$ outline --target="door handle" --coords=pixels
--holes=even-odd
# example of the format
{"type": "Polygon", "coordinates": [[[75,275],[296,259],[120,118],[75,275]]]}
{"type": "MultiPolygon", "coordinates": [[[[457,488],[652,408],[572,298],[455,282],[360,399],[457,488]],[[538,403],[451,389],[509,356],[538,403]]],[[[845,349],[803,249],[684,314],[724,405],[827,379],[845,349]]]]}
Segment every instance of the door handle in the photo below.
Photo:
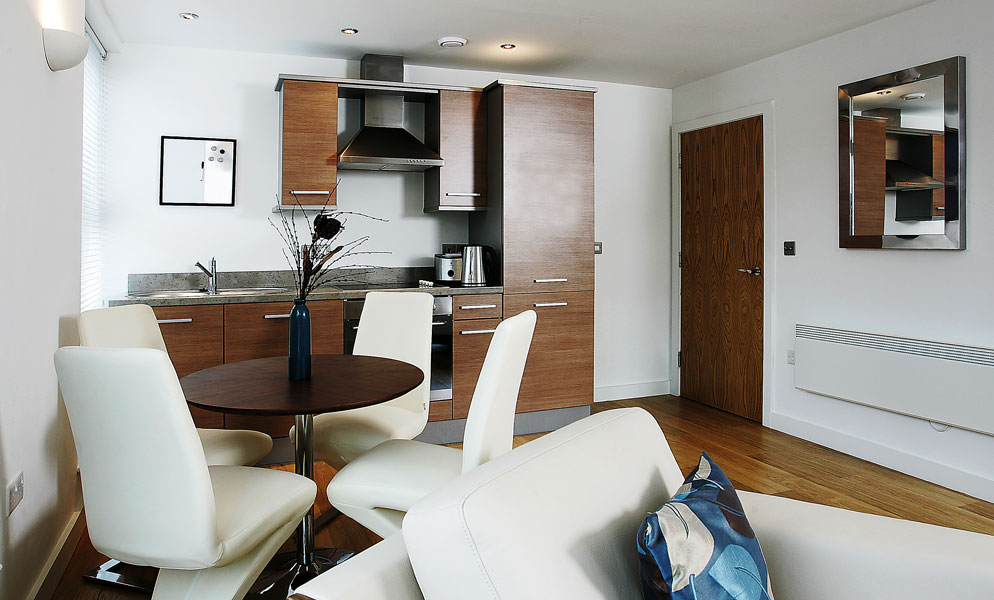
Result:
{"type": "Polygon", "coordinates": [[[762,271],[761,267],[756,267],[751,269],[741,268],[736,269],[740,272],[758,276],[762,275],[762,271]]]}

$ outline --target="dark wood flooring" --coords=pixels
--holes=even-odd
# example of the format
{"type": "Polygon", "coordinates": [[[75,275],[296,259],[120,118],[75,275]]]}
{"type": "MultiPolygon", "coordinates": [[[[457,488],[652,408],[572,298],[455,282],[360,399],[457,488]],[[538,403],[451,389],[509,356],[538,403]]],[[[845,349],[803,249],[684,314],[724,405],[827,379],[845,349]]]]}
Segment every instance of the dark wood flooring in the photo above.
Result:
{"type": "MultiPolygon", "coordinates": [[[[645,408],[657,419],[682,470],[686,473],[696,465],[701,451],[706,451],[723,469],[739,489],[765,493],[871,513],[919,521],[994,535],[994,505],[974,498],[764,427],[754,422],[690,401],[669,396],[594,404],[593,412],[633,406],[645,408]]],[[[83,582],[81,574],[106,560],[95,551],[84,533],[56,592],[56,599],[111,600],[147,599],[146,595],[83,582]]],[[[344,515],[316,535],[318,547],[341,547],[362,550],[377,542],[379,538],[344,515]]],[[[335,470],[320,462],[315,468],[319,489],[317,508],[319,514],[329,507],[324,491],[335,470]]],[[[543,434],[515,437],[516,447],[543,434]]],[[[292,464],[274,467],[292,471],[292,464]]]]}

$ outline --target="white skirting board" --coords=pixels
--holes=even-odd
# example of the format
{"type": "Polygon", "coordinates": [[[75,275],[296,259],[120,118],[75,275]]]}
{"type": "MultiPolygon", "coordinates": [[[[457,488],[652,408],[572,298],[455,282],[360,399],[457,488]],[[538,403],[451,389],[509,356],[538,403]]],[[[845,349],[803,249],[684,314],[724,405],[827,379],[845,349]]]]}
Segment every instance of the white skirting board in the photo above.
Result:
{"type": "Polygon", "coordinates": [[[638,398],[669,394],[671,389],[670,380],[657,381],[620,385],[595,387],[594,392],[594,401],[597,402],[638,398]]]}
{"type": "Polygon", "coordinates": [[[815,393],[994,436],[994,408],[991,392],[994,388],[994,349],[808,325],[796,324],[795,329],[795,387],[815,393]]]}

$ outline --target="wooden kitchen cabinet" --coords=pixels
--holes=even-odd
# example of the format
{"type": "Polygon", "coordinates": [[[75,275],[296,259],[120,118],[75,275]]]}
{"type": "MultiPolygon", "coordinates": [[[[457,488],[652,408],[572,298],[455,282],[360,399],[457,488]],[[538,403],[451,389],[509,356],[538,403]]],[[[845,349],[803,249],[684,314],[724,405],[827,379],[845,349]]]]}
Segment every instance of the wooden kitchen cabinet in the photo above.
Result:
{"type": "Polygon", "coordinates": [[[504,295],[504,314],[510,317],[526,310],[536,310],[537,322],[519,393],[517,413],[586,405],[593,403],[593,291],[565,292],[504,295]]]}
{"type": "MultiPolygon", "coordinates": [[[[293,302],[271,302],[264,303],[228,304],[224,310],[224,362],[229,363],[268,357],[288,355],[289,317],[293,302]]],[[[312,354],[343,354],[343,303],[339,300],[319,300],[306,303],[311,314],[312,340],[312,354]]],[[[262,417],[230,414],[225,416],[225,427],[229,429],[254,429],[276,437],[286,436],[294,420],[292,416],[262,417]]]]}
{"type": "Polygon", "coordinates": [[[323,205],[332,193],[329,205],[335,205],[337,200],[334,193],[337,177],[338,84],[328,82],[283,80],[280,99],[281,113],[281,152],[280,156],[281,204],[286,205],[323,205]]]}
{"type": "Polygon", "coordinates": [[[486,105],[481,92],[440,90],[436,104],[431,104],[426,108],[425,143],[443,158],[445,166],[432,168],[426,171],[424,177],[424,212],[482,210],[487,207],[486,186],[487,171],[486,156],[486,105]]]}
{"type": "Polygon", "coordinates": [[[492,241],[493,222],[481,231],[481,239],[474,240],[474,224],[471,220],[471,242],[502,246],[503,284],[505,293],[593,290],[594,177],[593,132],[593,92],[515,85],[497,85],[487,91],[490,143],[488,152],[491,198],[498,189],[503,216],[502,239],[492,241]]]}
{"type": "Polygon", "coordinates": [[[453,312],[453,320],[502,318],[502,310],[503,298],[501,294],[482,294],[480,295],[456,295],[452,296],[453,312]]]}
{"type": "Polygon", "coordinates": [[[472,398],[494,331],[502,320],[498,318],[453,321],[452,368],[453,384],[452,395],[452,418],[459,419],[467,417],[472,398]]]}
{"type": "MultiPolygon", "coordinates": [[[[180,378],[191,373],[223,363],[223,305],[198,305],[196,306],[166,306],[153,308],[164,341],[171,360],[180,378]]],[[[197,426],[204,428],[224,428],[224,414],[191,406],[190,411],[197,426]]]]}

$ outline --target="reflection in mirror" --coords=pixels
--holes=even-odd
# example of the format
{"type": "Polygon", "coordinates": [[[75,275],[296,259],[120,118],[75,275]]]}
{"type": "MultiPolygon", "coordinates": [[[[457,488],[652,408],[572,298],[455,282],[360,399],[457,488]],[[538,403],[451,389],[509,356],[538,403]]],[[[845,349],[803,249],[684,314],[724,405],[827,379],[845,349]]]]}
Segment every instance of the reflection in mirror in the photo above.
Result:
{"type": "Polygon", "coordinates": [[[162,136],[161,140],[160,173],[160,205],[212,206],[234,206],[234,194],[236,141],[228,139],[162,136]]]}
{"type": "Polygon", "coordinates": [[[964,142],[964,58],[957,57],[839,87],[840,187],[840,247],[932,249],[965,249],[964,188],[965,147],[964,142]]]}

